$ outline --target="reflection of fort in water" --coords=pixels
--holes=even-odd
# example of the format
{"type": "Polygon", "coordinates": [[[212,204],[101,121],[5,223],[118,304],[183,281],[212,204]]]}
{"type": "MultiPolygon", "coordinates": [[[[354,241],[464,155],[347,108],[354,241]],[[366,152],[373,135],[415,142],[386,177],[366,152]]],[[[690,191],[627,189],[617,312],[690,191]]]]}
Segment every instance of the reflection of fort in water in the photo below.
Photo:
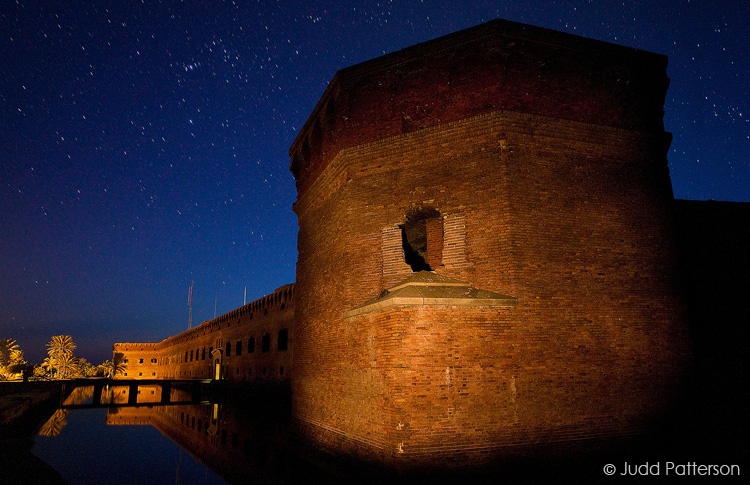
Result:
{"type": "MultiPolygon", "coordinates": [[[[283,461],[287,453],[286,446],[289,434],[288,406],[273,411],[263,408],[250,415],[247,407],[240,408],[226,404],[199,404],[172,406],[151,406],[125,407],[109,410],[105,421],[109,425],[152,426],[193,456],[198,461],[203,463],[229,483],[242,483],[266,476],[275,469],[283,474],[274,464],[276,460],[283,461]]],[[[153,395],[158,396],[161,390],[155,388],[153,395]]],[[[180,401],[188,396],[174,396],[180,401]]]]}

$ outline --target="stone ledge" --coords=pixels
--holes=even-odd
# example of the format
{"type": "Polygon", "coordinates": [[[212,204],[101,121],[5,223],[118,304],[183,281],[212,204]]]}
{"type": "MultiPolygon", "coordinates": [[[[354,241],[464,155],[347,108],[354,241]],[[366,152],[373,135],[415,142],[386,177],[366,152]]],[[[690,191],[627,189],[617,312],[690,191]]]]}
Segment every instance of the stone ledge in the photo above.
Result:
{"type": "Polygon", "coordinates": [[[363,304],[344,312],[344,318],[349,318],[386,309],[395,306],[453,306],[502,307],[514,307],[518,305],[517,298],[488,291],[474,288],[468,283],[427,271],[421,271],[412,275],[377,297],[363,304]]]}

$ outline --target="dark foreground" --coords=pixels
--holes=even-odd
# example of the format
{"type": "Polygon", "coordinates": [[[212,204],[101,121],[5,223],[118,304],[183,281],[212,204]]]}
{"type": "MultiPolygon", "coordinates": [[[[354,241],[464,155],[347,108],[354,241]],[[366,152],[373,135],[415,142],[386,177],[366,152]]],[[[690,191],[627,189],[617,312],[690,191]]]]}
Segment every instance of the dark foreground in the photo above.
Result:
{"type": "MultiPolygon", "coordinates": [[[[698,476],[698,465],[737,465],[740,473],[750,474],[748,431],[747,396],[741,393],[732,397],[726,392],[705,384],[709,382],[719,383],[717,376],[695,371],[681,398],[661,423],[655,424],[653,432],[647,436],[625,440],[570,444],[562,448],[532,450],[481,469],[437,470],[392,470],[343,458],[303,443],[291,432],[289,397],[286,391],[277,389],[261,392],[256,388],[214,387],[212,400],[221,402],[228,421],[252,415],[245,424],[252,429],[251,439],[242,441],[235,447],[244,463],[229,466],[215,457],[201,455],[201,444],[176,436],[168,436],[230,483],[407,483],[411,485],[423,483],[607,483],[639,480],[640,476],[622,475],[628,465],[630,471],[659,473],[659,482],[670,477],[678,483],[687,483],[689,475],[698,476]],[[612,465],[615,472],[611,477],[605,474],[605,465],[612,465]]],[[[60,403],[60,384],[52,382],[40,383],[0,383],[0,468],[3,472],[1,483],[65,483],[57,471],[30,452],[38,431],[60,403]]],[[[734,474],[721,480],[742,480],[734,474]]],[[[705,476],[706,483],[714,483],[716,477],[705,476]]],[[[232,446],[227,446],[225,456],[233,455],[232,446]]],[[[157,426],[161,433],[169,433],[167,429],[157,426]]]]}

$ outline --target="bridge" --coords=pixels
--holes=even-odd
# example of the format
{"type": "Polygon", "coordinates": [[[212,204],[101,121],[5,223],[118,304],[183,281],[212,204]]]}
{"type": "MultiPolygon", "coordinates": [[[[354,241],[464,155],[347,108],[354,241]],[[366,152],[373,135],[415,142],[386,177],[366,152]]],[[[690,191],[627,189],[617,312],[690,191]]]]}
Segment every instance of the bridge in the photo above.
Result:
{"type": "Polygon", "coordinates": [[[75,379],[62,382],[62,389],[60,409],[80,409],[149,406],[157,405],[161,406],[170,405],[207,403],[207,399],[203,399],[204,391],[212,381],[208,379],[200,380],[196,379],[190,380],[124,379],[75,379]],[[92,402],[83,404],[65,404],[66,400],[76,388],[94,387],[92,402]],[[128,388],[128,398],[126,402],[101,402],[104,389],[114,389],[123,387],[128,388]],[[139,387],[159,386],[161,390],[158,400],[138,401],[139,387]],[[173,400],[172,390],[179,390],[184,398],[173,400]]]}

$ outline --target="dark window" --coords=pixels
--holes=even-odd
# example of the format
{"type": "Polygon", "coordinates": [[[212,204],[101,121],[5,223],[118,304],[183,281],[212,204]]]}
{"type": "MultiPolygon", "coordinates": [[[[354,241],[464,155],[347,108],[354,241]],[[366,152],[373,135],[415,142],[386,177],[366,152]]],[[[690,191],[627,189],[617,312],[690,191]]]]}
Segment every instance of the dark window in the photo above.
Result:
{"type": "Polygon", "coordinates": [[[194,355],[194,351],[192,349],[190,352],[189,361],[192,362],[193,360],[194,355]]]}
{"type": "Polygon", "coordinates": [[[151,361],[151,363],[157,363],[157,359],[156,358],[152,358],[151,361]]]}
{"type": "Polygon", "coordinates": [[[241,340],[236,342],[235,351],[235,355],[239,355],[238,356],[242,354],[242,342],[241,340]]]}
{"type": "Polygon", "coordinates": [[[186,351],[185,354],[183,363],[184,362],[188,362],[188,352],[186,351]]]}
{"type": "Polygon", "coordinates": [[[288,348],[288,329],[280,329],[278,333],[278,350],[281,351],[286,351],[288,348]]]}
{"type": "Polygon", "coordinates": [[[254,353],[255,351],[255,339],[254,337],[250,337],[248,341],[248,353],[254,353]]]}
{"type": "Polygon", "coordinates": [[[402,241],[405,261],[411,267],[414,272],[425,270],[429,271],[434,270],[441,265],[443,246],[443,222],[439,212],[433,209],[423,209],[407,216],[407,221],[401,226],[402,232],[402,241]]]}
{"type": "Polygon", "coordinates": [[[279,372],[280,376],[284,376],[284,374],[285,370],[283,366],[281,366],[279,370],[279,372]]]}
{"type": "Polygon", "coordinates": [[[205,360],[206,358],[206,349],[205,346],[202,350],[202,359],[200,360],[205,360]]]}
{"type": "Polygon", "coordinates": [[[211,355],[213,351],[213,347],[211,346],[210,345],[208,352],[209,357],[211,357],[211,355]]]}
{"type": "Polygon", "coordinates": [[[140,360],[139,358],[139,364],[143,364],[144,360],[142,357],[140,360]]]}
{"type": "Polygon", "coordinates": [[[231,356],[231,347],[232,347],[230,342],[227,342],[225,348],[225,356],[227,357],[231,356]]]}
{"type": "Polygon", "coordinates": [[[270,349],[270,343],[271,337],[269,333],[265,333],[262,337],[262,341],[261,345],[262,349],[262,352],[268,352],[270,349]]]}

